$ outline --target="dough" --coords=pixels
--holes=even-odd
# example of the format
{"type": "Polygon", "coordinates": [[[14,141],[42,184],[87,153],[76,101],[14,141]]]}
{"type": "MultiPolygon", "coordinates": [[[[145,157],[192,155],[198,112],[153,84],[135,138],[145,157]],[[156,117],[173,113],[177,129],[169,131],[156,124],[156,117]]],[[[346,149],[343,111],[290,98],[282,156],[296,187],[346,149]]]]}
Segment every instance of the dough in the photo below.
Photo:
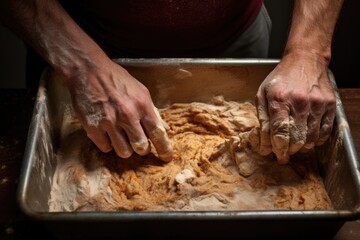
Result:
{"type": "Polygon", "coordinates": [[[87,137],[80,124],[69,120],[69,129],[73,129],[61,140],[62,144],[57,154],[57,167],[55,172],[49,205],[50,211],[116,211],[120,210],[161,211],[189,211],[198,210],[202,211],[217,210],[308,210],[331,209],[332,205],[317,169],[316,161],[311,153],[304,155],[294,155],[288,165],[279,165],[273,155],[263,157],[258,154],[259,142],[259,124],[254,105],[250,102],[242,102],[226,101],[219,96],[211,103],[202,103],[198,102],[173,104],[168,107],[159,110],[162,118],[169,126],[168,134],[174,150],[173,162],[165,163],[158,159],[153,146],[150,154],[142,157],[135,154],[128,159],[121,159],[114,153],[101,153],[87,137]]]}

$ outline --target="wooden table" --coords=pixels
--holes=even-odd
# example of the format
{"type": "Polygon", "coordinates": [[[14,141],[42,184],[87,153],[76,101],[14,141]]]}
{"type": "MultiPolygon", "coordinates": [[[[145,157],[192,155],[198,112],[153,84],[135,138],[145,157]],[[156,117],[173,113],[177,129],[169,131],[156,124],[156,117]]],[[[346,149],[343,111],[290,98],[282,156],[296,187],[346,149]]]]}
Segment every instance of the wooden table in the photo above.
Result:
{"type": "MultiPolygon", "coordinates": [[[[45,230],[42,224],[29,218],[22,213],[18,207],[16,199],[17,184],[24,150],[36,92],[34,89],[0,89],[0,239],[57,239],[45,230]]],[[[360,156],[360,89],[339,89],[341,97],[359,156],[360,156]]],[[[360,240],[360,221],[352,221],[346,223],[333,239],[336,240],[360,240]]]]}

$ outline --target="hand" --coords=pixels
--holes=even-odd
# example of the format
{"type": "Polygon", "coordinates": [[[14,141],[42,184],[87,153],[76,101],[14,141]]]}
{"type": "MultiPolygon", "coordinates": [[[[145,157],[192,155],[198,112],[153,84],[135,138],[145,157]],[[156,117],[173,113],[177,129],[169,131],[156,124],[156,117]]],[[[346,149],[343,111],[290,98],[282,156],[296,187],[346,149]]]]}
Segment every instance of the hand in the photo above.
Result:
{"type": "Polygon", "coordinates": [[[88,63],[92,66],[83,69],[77,74],[66,80],[71,95],[74,108],[88,136],[102,152],[108,152],[114,149],[118,156],[124,158],[130,157],[134,151],[140,155],[145,155],[149,153],[151,146],[148,139],[149,138],[155,147],[159,156],[162,160],[167,162],[172,160],[172,148],[169,142],[165,127],[159,114],[154,106],[148,89],[142,84],[130,75],[127,71],[117,64],[107,58],[103,58],[95,63],[88,63]]]}
{"type": "Polygon", "coordinates": [[[331,133],[336,112],[336,101],[333,87],[328,78],[328,73],[327,64],[321,61],[314,56],[302,54],[291,53],[284,56],[282,60],[270,74],[266,78],[260,86],[256,95],[258,115],[261,127],[260,146],[260,154],[265,155],[274,152],[277,157],[279,163],[285,164],[289,161],[289,156],[299,151],[308,151],[316,145],[321,145],[328,139],[331,133]]]}

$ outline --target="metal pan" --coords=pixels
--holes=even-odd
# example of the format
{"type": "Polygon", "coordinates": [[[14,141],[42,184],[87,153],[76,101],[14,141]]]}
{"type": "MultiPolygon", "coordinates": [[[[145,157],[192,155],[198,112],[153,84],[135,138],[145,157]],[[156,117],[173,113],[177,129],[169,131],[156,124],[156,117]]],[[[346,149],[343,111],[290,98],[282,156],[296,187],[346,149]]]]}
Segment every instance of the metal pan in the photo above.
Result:
{"type": "MultiPolygon", "coordinates": [[[[315,237],[322,238],[334,236],[346,221],[360,218],[360,167],[353,141],[340,98],[336,90],[337,102],[337,112],[335,126],[329,141],[315,150],[326,189],[334,205],[334,210],[304,211],[225,211],[169,212],[62,212],[57,213],[49,212],[48,203],[53,175],[56,167],[55,152],[58,146],[61,133],[62,119],[65,110],[63,105],[70,102],[69,92],[61,85],[58,77],[48,68],[42,76],[28,136],[18,191],[18,200],[22,210],[29,216],[44,222],[56,236],[73,239],[80,238],[92,239],[97,238],[132,238],[136,237],[177,238],[220,238],[236,236],[243,238],[257,238],[261,237],[272,238],[296,238],[315,237]]],[[[277,64],[278,60],[249,59],[245,60],[225,59],[124,59],[115,61],[123,66],[136,78],[144,83],[149,89],[156,107],[160,107],[175,102],[208,101],[214,96],[220,94],[230,100],[253,100],[260,83],[277,64]]],[[[329,72],[330,79],[336,87],[334,76],[329,72]]]]}

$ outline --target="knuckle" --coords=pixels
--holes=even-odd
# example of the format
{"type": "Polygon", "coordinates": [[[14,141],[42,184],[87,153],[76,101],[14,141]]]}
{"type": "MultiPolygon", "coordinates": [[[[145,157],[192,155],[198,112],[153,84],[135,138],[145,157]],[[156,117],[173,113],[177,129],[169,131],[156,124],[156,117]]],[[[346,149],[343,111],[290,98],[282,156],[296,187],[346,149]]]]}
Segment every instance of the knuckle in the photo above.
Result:
{"type": "Polygon", "coordinates": [[[288,94],[283,91],[273,91],[268,94],[268,99],[271,101],[275,101],[281,103],[286,102],[288,99],[288,94]]]}
{"type": "Polygon", "coordinates": [[[318,116],[322,115],[325,110],[325,104],[323,100],[317,97],[317,98],[312,100],[311,103],[311,113],[316,116],[318,116]]]}
{"type": "Polygon", "coordinates": [[[147,98],[143,97],[139,97],[138,99],[137,97],[136,104],[139,109],[145,109],[149,108],[150,105],[149,104],[150,100],[147,98]]]}
{"type": "Polygon", "coordinates": [[[268,106],[270,114],[271,113],[278,112],[281,108],[281,104],[279,103],[282,103],[276,100],[269,102],[268,106]]]}
{"type": "Polygon", "coordinates": [[[294,91],[291,93],[291,97],[296,101],[302,102],[307,100],[309,97],[310,96],[306,93],[302,91],[294,91]]]}
{"type": "Polygon", "coordinates": [[[134,108],[129,104],[119,103],[118,104],[118,109],[117,109],[120,121],[123,122],[130,123],[134,120],[136,116],[134,108]]]}
{"type": "Polygon", "coordinates": [[[295,93],[291,94],[291,101],[293,105],[297,112],[302,112],[306,111],[307,112],[309,104],[309,96],[306,94],[302,92],[293,92],[295,93]]]}
{"type": "Polygon", "coordinates": [[[115,123],[115,119],[109,116],[105,116],[105,118],[104,116],[100,123],[100,126],[105,128],[105,129],[110,127],[114,125],[115,123]]]}
{"type": "Polygon", "coordinates": [[[144,89],[141,94],[137,94],[137,95],[133,97],[134,103],[137,108],[144,111],[151,110],[153,109],[152,104],[152,102],[149,91],[148,89],[144,87],[144,89]]]}
{"type": "Polygon", "coordinates": [[[331,109],[335,111],[336,107],[336,99],[334,98],[329,98],[329,100],[328,98],[326,102],[327,104],[327,108],[330,109],[331,109]]]}
{"type": "Polygon", "coordinates": [[[284,135],[288,134],[289,130],[289,123],[288,121],[284,121],[281,119],[276,119],[271,125],[271,129],[274,134],[284,135]]]}
{"type": "Polygon", "coordinates": [[[311,101],[312,106],[316,107],[319,106],[317,107],[322,107],[324,103],[324,97],[321,95],[315,94],[317,95],[311,95],[309,99],[310,103],[311,101]]]}

